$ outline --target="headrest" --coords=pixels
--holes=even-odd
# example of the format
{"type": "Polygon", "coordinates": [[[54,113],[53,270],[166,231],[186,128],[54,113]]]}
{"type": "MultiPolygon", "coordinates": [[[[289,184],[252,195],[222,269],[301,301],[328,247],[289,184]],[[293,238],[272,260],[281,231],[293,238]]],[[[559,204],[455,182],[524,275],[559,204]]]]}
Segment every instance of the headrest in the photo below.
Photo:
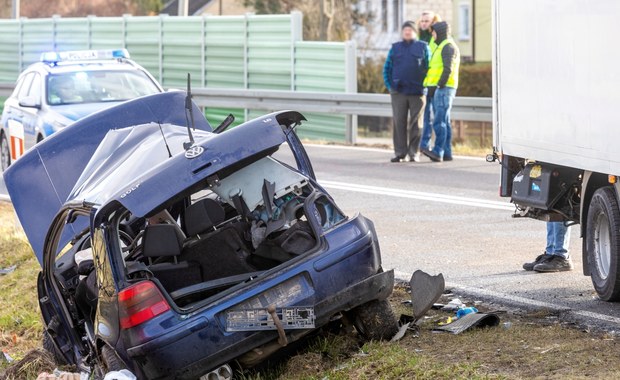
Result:
{"type": "Polygon", "coordinates": [[[167,224],[156,224],[146,226],[142,239],[143,239],[143,252],[144,256],[149,257],[176,256],[180,255],[184,239],[182,232],[178,226],[167,224]]]}
{"type": "Polygon", "coordinates": [[[209,198],[205,198],[189,206],[185,211],[184,219],[185,223],[185,226],[188,236],[195,236],[205,232],[217,225],[225,221],[225,212],[222,206],[216,201],[209,198]]]}

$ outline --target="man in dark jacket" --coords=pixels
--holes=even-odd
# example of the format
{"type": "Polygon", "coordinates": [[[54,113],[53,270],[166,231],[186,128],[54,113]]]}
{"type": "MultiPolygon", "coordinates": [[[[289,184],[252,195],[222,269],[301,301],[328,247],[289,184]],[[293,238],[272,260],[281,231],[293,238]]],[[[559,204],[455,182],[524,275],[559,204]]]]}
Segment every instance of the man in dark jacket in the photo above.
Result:
{"type": "Polygon", "coordinates": [[[406,21],[402,27],[402,41],[393,44],[388,54],[383,70],[383,74],[385,85],[391,95],[394,126],[393,138],[395,155],[390,162],[404,162],[409,155],[409,160],[419,161],[420,132],[423,122],[422,112],[425,106],[425,89],[423,83],[427,71],[430,58],[430,50],[427,43],[415,40],[415,24],[411,21],[406,21]]]}
{"type": "Polygon", "coordinates": [[[437,45],[432,54],[427,75],[423,84],[428,88],[429,97],[433,97],[433,105],[434,115],[433,128],[436,137],[434,149],[423,148],[422,152],[432,160],[436,162],[452,160],[450,113],[458,85],[460,58],[460,53],[456,43],[452,40],[448,23],[442,21],[432,25],[432,34],[437,45]]]}

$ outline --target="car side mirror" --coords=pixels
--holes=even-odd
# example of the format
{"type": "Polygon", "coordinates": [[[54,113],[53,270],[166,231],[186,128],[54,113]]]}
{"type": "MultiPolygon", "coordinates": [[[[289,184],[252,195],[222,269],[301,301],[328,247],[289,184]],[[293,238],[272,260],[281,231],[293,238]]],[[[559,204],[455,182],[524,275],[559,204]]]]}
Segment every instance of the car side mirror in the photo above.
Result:
{"type": "Polygon", "coordinates": [[[20,99],[19,102],[19,106],[23,107],[34,108],[40,109],[41,107],[40,102],[34,97],[30,96],[26,96],[26,97],[20,99]]]}

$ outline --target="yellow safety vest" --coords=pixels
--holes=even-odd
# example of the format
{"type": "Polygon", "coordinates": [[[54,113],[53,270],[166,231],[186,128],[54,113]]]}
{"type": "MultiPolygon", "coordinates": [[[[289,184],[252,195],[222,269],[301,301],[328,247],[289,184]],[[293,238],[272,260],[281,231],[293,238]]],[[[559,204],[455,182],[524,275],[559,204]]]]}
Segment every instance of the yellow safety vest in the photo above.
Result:
{"type": "MultiPolygon", "coordinates": [[[[448,38],[439,45],[434,49],[432,49],[432,55],[430,60],[429,67],[424,83],[424,87],[432,87],[437,86],[444,69],[442,55],[441,53],[444,47],[448,44],[453,44],[456,51],[456,56],[452,63],[452,70],[445,87],[458,88],[458,83],[460,60],[460,53],[454,42],[451,38],[448,38]]],[[[434,44],[434,41],[430,42],[434,44]]]]}
{"type": "Polygon", "coordinates": [[[438,46],[436,43],[434,38],[430,38],[432,39],[429,42],[429,47],[431,52],[434,52],[435,50],[438,46]]]}

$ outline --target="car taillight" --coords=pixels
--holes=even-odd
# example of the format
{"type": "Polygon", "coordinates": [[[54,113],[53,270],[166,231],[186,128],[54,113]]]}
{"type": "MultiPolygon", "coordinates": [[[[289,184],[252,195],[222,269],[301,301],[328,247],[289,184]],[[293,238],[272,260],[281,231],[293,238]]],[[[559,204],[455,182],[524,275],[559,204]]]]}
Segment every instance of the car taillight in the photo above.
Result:
{"type": "Polygon", "coordinates": [[[150,281],[142,281],[120,291],[118,296],[119,304],[120,323],[122,328],[130,328],[145,322],[169,310],[170,306],[154,283],[150,281]]]}

